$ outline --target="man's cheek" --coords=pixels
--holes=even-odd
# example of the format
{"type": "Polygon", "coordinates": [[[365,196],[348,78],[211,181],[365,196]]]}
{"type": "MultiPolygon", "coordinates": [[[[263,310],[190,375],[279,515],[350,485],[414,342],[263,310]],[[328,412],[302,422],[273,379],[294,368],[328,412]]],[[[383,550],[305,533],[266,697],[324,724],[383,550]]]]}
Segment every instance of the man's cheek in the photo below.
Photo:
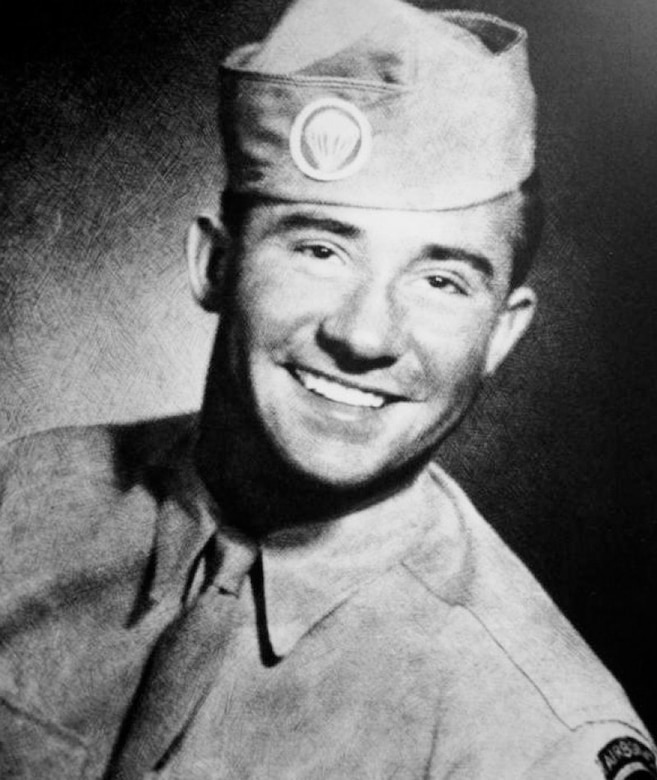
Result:
{"type": "Polygon", "coordinates": [[[453,329],[444,327],[423,333],[424,338],[416,338],[411,341],[410,348],[415,353],[422,368],[424,380],[429,388],[434,388],[437,393],[442,394],[450,385],[464,383],[470,380],[474,374],[478,379],[483,373],[487,341],[485,332],[481,328],[453,329]]]}
{"type": "Polygon", "coordinates": [[[307,345],[314,341],[316,332],[325,315],[326,307],[321,307],[321,301],[314,299],[307,294],[287,295],[283,298],[269,293],[258,300],[254,299],[250,306],[247,304],[243,318],[243,324],[251,342],[255,344],[275,346],[285,343],[303,342],[307,345]]]}

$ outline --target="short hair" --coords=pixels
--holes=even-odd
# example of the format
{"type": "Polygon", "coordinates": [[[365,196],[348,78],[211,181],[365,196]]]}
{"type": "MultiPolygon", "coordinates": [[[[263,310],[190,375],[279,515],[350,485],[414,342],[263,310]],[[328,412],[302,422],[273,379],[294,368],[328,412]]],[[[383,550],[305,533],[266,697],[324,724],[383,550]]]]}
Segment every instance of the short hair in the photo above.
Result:
{"type": "Polygon", "coordinates": [[[541,241],[545,220],[545,209],[541,189],[541,181],[539,171],[535,170],[522,184],[520,190],[522,201],[520,208],[520,217],[518,230],[514,240],[513,266],[510,282],[510,289],[514,289],[524,283],[530,271],[541,241]]]}
{"type": "MultiPolygon", "coordinates": [[[[522,184],[519,191],[522,198],[520,209],[520,221],[514,240],[513,266],[510,282],[510,290],[518,287],[526,280],[541,240],[545,217],[539,172],[535,170],[522,184]]],[[[225,190],[221,199],[221,216],[223,225],[228,231],[231,237],[236,238],[240,236],[250,209],[263,200],[262,196],[225,190]]]]}

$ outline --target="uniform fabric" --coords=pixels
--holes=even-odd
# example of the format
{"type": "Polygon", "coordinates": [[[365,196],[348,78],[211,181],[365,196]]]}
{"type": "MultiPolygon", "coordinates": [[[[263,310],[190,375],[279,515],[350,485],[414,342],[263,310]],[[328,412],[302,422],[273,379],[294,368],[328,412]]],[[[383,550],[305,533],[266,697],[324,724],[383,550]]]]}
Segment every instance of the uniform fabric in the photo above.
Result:
{"type": "Polygon", "coordinates": [[[170,624],[158,641],[146,665],[144,674],[119,740],[117,753],[106,780],[139,780],[148,769],[159,764],[181,734],[221,668],[234,628],[234,614],[239,592],[256,558],[256,546],[247,540],[227,538],[224,533],[218,546],[219,571],[197,599],[175,620],[170,624]]]}
{"type": "MultiPolygon", "coordinates": [[[[237,601],[235,627],[211,687],[184,733],[150,778],[446,778],[571,778],[581,780],[620,777],[630,758],[649,773],[649,738],[621,690],[523,566],[480,517],[462,492],[440,469],[431,468],[397,496],[327,525],[275,533],[263,546],[237,601]]],[[[187,417],[135,425],[62,430],[26,438],[3,450],[0,544],[0,777],[64,779],[102,777],[151,651],[165,628],[202,592],[211,572],[215,533],[223,534],[220,511],[195,475],[191,458],[195,421],[187,417]]]]}

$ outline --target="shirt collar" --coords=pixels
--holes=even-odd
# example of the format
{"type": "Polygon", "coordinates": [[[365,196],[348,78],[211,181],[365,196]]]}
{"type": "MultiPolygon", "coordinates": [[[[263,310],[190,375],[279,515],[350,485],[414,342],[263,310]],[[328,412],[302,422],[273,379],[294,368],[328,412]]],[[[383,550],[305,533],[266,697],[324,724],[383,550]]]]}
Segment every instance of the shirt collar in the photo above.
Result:
{"type": "Polygon", "coordinates": [[[330,522],[310,525],[274,533],[264,543],[262,553],[266,622],[271,647],[276,656],[285,657],[305,633],[358,590],[404,559],[406,553],[418,543],[435,519],[437,489],[429,471],[425,470],[409,486],[380,502],[330,522]]]}
{"type": "MultiPolygon", "coordinates": [[[[436,516],[443,514],[445,499],[430,466],[400,491],[383,500],[331,521],[304,525],[271,533],[261,546],[266,625],[270,646],[277,657],[285,657],[304,634],[357,591],[417,550],[431,529],[436,527],[436,516]]],[[[221,526],[221,510],[194,468],[193,455],[196,432],[194,428],[186,430],[165,452],[156,456],[148,469],[157,476],[150,479],[163,484],[155,534],[154,571],[150,592],[151,599],[158,602],[167,594],[183,598],[202,552],[221,526]]]]}
{"type": "Polygon", "coordinates": [[[159,601],[166,595],[175,591],[177,596],[182,597],[191,577],[192,571],[202,551],[216,532],[219,512],[213,498],[196,472],[193,459],[197,431],[194,424],[182,433],[166,451],[157,453],[148,467],[150,481],[162,486],[156,493],[159,501],[154,543],[154,565],[150,596],[152,600],[159,601]]]}

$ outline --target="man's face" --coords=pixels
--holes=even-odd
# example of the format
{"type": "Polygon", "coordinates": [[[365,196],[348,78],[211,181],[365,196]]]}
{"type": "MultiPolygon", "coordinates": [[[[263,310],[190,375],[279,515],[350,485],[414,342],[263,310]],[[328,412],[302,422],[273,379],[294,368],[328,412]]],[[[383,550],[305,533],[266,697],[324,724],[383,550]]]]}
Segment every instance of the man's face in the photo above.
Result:
{"type": "Polygon", "coordinates": [[[530,291],[515,291],[508,298],[512,261],[512,237],[519,202],[513,197],[490,204],[453,212],[413,213],[306,204],[259,204],[248,214],[236,257],[235,299],[221,330],[228,341],[231,380],[236,383],[237,397],[250,405],[273,447],[284,461],[301,473],[337,488],[358,487],[401,468],[430,451],[469,407],[483,375],[503,359],[531,319],[531,312],[519,326],[514,317],[533,305],[530,291]]]}

